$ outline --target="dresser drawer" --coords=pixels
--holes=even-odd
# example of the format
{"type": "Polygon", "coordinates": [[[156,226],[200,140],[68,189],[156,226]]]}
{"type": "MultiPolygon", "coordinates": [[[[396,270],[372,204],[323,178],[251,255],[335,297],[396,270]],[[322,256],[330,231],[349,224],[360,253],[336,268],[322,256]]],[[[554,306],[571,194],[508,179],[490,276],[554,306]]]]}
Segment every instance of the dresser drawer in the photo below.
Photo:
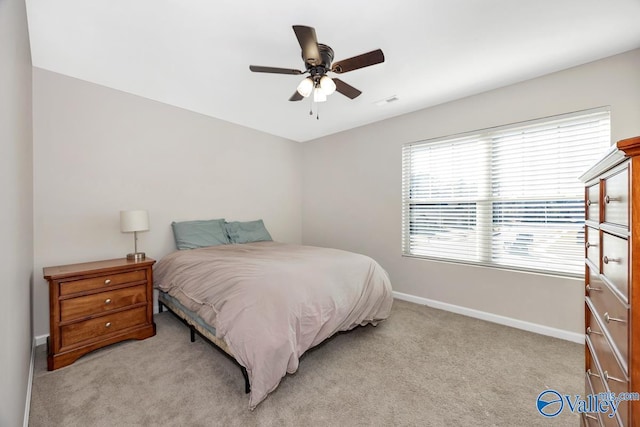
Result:
{"type": "MultiPolygon", "coordinates": [[[[597,412],[593,413],[583,413],[583,420],[586,427],[597,427],[601,425],[600,416],[601,415],[597,412]]],[[[591,380],[591,376],[585,373],[585,388],[586,394],[594,395],[594,392],[591,380]]]]}
{"type": "Polygon", "coordinates": [[[608,177],[604,180],[604,193],[603,197],[604,205],[604,222],[616,224],[624,226],[628,226],[629,222],[629,181],[628,168],[625,168],[615,174],[608,177]]]}
{"type": "Polygon", "coordinates": [[[61,321],[67,321],[105,312],[117,309],[146,301],[146,286],[143,284],[137,286],[90,295],[60,301],[60,311],[61,321]]]}
{"type": "Polygon", "coordinates": [[[600,198],[599,189],[599,183],[586,187],[586,197],[585,201],[586,207],[585,211],[586,219],[591,221],[600,222],[599,213],[599,202],[600,198]]]}
{"type": "MultiPolygon", "coordinates": [[[[587,346],[591,354],[591,363],[587,365],[587,376],[592,388],[593,394],[609,393],[609,389],[603,381],[602,369],[596,361],[597,360],[597,356],[593,348],[593,343],[588,337],[587,342],[587,346]]],[[[606,414],[598,414],[603,426],[612,427],[616,427],[620,426],[618,416],[610,417],[606,414]]]]}
{"type": "Polygon", "coordinates": [[[137,270],[128,272],[116,273],[108,275],[103,275],[91,278],[61,282],[60,285],[60,295],[63,296],[71,294],[104,288],[111,286],[146,280],[146,274],[145,270],[137,270]]]}
{"type": "MultiPolygon", "coordinates": [[[[593,386],[593,391],[595,395],[608,392],[601,381],[597,372],[594,368],[590,368],[590,371],[586,375],[591,377],[591,382],[593,386]]],[[[620,427],[617,417],[609,417],[607,412],[607,414],[598,414],[602,426],[611,427],[620,427]]],[[[594,413],[589,415],[595,415],[594,413]]]]}
{"type": "Polygon", "coordinates": [[[620,293],[624,298],[628,302],[628,287],[629,251],[628,240],[603,232],[602,235],[602,273],[620,293]]]}
{"type": "MultiPolygon", "coordinates": [[[[586,314],[589,321],[586,332],[593,342],[595,347],[613,355],[613,351],[605,337],[602,327],[606,328],[616,347],[623,361],[622,365],[625,375],[627,374],[628,349],[627,324],[623,323],[618,324],[611,321],[607,324],[603,317],[604,313],[609,313],[598,311],[598,320],[593,310],[597,310],[591,298],[587,298],[586,310],[586,314]]],[[[600,357],[602,365],[604,363],[602,357],[600,357]]]]}
{"type": "Polygon", "coordinates": [[[590,274],[588,295],[587,299],[588,303],[587,305],[591,305],[608,331],[622,357],[628,361],[628,341],[629,325],[628,306],[619,299],[609,288],[606,284],[599,280],[592,274],[590,274]]]}
{"type": "Polygon", "coordinates": [[[147,315],[147,306],[105,315],[100,317],[67,325],[61,327],[62,340],[61,345],[64,347],[79,343],[88,339],[94,339],[121,330],[146,323],[147,315]]]}
{"type": "Polygon", "coordinates": [[[599,270],[600,266],[600,234],[599,230],[586,226],[585,229],[585,239],[586,257],[598,267],[599,270]]]}

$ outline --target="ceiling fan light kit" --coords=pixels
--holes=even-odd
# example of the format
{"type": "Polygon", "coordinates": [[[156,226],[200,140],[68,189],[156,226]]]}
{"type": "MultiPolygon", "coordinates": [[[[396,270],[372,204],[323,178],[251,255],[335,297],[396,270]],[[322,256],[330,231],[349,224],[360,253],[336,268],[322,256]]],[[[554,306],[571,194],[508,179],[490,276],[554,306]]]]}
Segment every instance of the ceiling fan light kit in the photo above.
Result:
{"type": "Polygon", "coordinates": [[[379,49],[340,61],[332,64],[334,56],[334,52],[332,48],[326,45],[318,43],[316,38],[315,29],[311,27],[295,25],[293,29],[302,50],[301,54],[305,65],[305,72],[293,69],[250,65],[250,70],[255,72],[298,75],[307,73],[310,75],[300,82],[296,91],[289,99],[289,101],[299,101],[313,94],[313,102],[325,102],[327,97],[336,91],[351,99],[358,97],[363,92],[337,78],[332,78],[327,75],[328,71],[339,74],[384,62],[384,53],[379,49]]]}
{"type": "Polygon", "coordinates": [[[316,87],[315,89],[314,87],[314,94],[313,101],[317,103],[321,102],[325,102],[327,100],[327,96],[324,91],[320,87],[316,87]]]}
{"type": "Polygon", "coordinates": [[[323,91],[327,96],[332,94],[334,93],[336,89],[336,85],[331,78],[325,75],[320,80],[320,86],[323,91]]]}
{"type": "Polygon", "coordinates": [[[320,78],[318,84],[308,77],[301,81],[297,88],[297,92],[305,98],[311,95],[312,91],[314,94],[314,102],[322,102],[326,101],[326,97],[334,93],[336,89],[336,85],[331,78],[325,75],[320,78]]]}
{"type": "Polygon", "coordinates": [[[308,77],[303,80],[300,83],[297,88],[297,92],[304,97],[308,97],[312,92],[314,88],[314,83],[312,79],[308,77]]]}

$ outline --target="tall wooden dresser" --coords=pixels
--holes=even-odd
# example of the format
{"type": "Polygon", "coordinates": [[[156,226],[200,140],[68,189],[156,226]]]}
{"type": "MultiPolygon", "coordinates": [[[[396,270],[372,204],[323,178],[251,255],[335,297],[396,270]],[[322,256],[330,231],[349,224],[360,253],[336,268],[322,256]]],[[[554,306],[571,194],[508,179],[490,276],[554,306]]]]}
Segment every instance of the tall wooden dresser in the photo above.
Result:
{"type": "MultiPolygon", "coordinates": [[[[640,136],[619,141],[606,155],[580,178],[585,184],[585,293],[585,371],[585,394],[640,392],[640,136]]],[[[615,417],[594,413],[583,414],[582,423],[587,426],[640,426],[640,401],[621,401],[615,417]]]]}

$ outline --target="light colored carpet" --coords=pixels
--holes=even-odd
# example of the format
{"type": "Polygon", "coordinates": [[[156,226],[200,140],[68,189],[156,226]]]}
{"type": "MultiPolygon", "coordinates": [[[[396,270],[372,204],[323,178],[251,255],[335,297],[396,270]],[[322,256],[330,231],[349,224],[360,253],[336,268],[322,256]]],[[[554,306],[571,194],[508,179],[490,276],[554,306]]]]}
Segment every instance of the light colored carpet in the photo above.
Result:
{"type": "Polygon", "coordinates": [[[579,417],[566,411],[553,419],[546,419],[537,412],[535,404],[539,393],[548,388],[571,394],[583,394],[583,346],[506,327],[402,301],[395,301],[390,319],[376,327],[362,327],[336,336],[303,356],[297,374],[287,376],[269,397],[253,411],[249,411],[240,368],[199,337],[190,344],[188,329],[170,313],[156,314],[157,336],[143,341],[128,341],[93,352],[67,367],[51,372],[46,371],[46,346],[37,347],[29,426],[326,426],[578,426],[579,417]]]}

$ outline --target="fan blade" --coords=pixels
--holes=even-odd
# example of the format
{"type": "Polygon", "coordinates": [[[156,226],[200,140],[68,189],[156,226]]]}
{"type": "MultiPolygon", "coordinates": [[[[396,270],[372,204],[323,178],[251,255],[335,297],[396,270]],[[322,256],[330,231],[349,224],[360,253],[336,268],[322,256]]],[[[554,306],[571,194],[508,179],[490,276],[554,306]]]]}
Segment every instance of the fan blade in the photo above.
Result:
{"type": "Polygon", "coordinates": [[[315,30],[314,28],[305,26],[294,25],[293,28],[299,43],[302,49],[302,56],[306,64],[314,66],[320,65],[322,61],[318,46],[315,30]]]}
{"type": "Polygon", "coordinates": [[[331,70],[336,73],[343,73],[384,62],[384,55],[382,50],[378,49],[373,51],[353,57],[334,63],[331,70]]]}
{"type": "Polygon", "coordinates": [[[336,91],[346,96],[351,99],[358,97],[362,92],[359,90],[341,80],[337,78],[332,79],[336,86],[336,91]]]}
{"type": "Polygon", "coordinates": [[[273,67],[269,67],[250,65],[250,70],[254,72],[270,73],[281,74],[285,74],[298,75],[303,73],[302,71],[294,69],[279,68],[273,67]]]}
{"type": "Polygon", "coordinates": [[[304,98],[297,90],[289,99],[289,101],[299,101],[303,99],[304,98]]]}

